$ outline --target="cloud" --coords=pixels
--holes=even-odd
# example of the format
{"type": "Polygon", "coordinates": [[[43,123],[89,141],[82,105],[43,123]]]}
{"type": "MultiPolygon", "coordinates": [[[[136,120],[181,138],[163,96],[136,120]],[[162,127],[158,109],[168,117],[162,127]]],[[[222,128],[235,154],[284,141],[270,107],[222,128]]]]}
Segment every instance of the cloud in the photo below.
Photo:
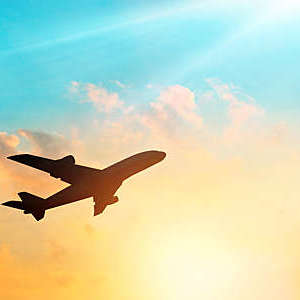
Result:
{"type": "Polygon", "coordinates": [[[239,98],[238,91],[227,84],[221,82],[221,81],[214,79],[208,79],[207,81],[215,91],[220,99],[228,103],[228,115],[230,119],[234,126],[241,126],[249,120],[253,118],[261,117],[264,113],[263,109],[256,105],[255,100],[251,97],[247,95],[242,95],[246,100],[245,102],[239,98]]]}
{"type": "Polygon", "coordinates": [[[91,103],[96,107],[99,112],[109,113],[115,110],[124,110],[124,103],[120,99],[118,94],[109,92],[104,88],[91,83],[83,84],[78,82],[72,81],[70,89],[71,93],[78,95],[80,98],[82,103],[86,102],[91,103]]]}
{"type": "Polygon", "coordinates": [[[13,134],[11,135],[5,132],[0,132],[0,154],[6,156],[14,154],[16,151],[17,146],[19,145],[20,141],[18,136],[13,134]]]}
{"type": "MultiPolygon", "coordinates": [[[[87,144],[86,149],[93,147],[95,140],[101,144],[111,144],[106,153],[107,157],[112,153],[123,153],[127,146],[132,152],[152,144],[159,148],[166,144],[175,146],[180,144],[182,149],[201,146],[216,152],[228,155],[243,155],[260,147],[261,151],[269,146],[274,154],[288,141],[281,135],[288,135],[288,131],[278,127],[278,123],[268,118],[263,108],[256,102],[254,98],[245,93],[238,87],[213,78],[205,81],[207,85],[204,90],[197,92],[184,86],[174,85],[161,89],[157,97],[144,101],[142,105],[137,104],[133,107],[123,104],[121,109],[116,110],[113,114],[100,114],[94,119],[90,134],[94,138],[88,143],[88,136],[84,139],[87,144]],[[280,133],[281,137],[276,149],[274,147],[276,138],[273,136],[280,133]]],[[[76,82],[72,84],[76,89],[83,84],[76,82]]],[[[79,129],[79,135],[83,136],[79,129]]],[[[92,154],[92,150],[87,151],[92,154]]]]}
{"type": "Polygon", "coordinates": [[[194,93],[189,89],[179,85],[174,85],[162,90],[159,95],[154,101],[150,102],[148,110],[140,112],[135,115],[135,119],[140,125],[146,129],[152,138],[155,136],[166,137],[175,137],[177,133],[181,134],[185,130],[198,130],[202,128],[203,120],[198,110],[199,108],[196,103],[194,93]]]}
{"type": "MultiPolygon", "coordinates": [[[[144,106],[126,107],[125,103],[112,118],[111,114],[99,115],[99,119],[94,122],[101,135],[100,139],[102,143],[108,142],[117,145],[121,142],[133,145],[142,144],[150,140],[158,142],[160,145],[165,140],[173,140],[175,144],[183,140],[187,141],[199,137],[193,142],[202,143],[200,142],[226,144],[232,146],[243,141],[248,140],[250,135],[253,136],[257,135],[256,131],[261,127],[261,121],[264,120],[264,111],[255,101],[251,96],[241,92],[239,88],[233,85],[229,85],[217,79],[207,79],[208,89],[201,93],[197,100],[194,91],[186,87],[179,85],[174,85],[162,89],[157,97],[151,101],[146,102],[144,106]],[[214,106],[217,117],[213,115],[213,119],[221,120],[211,126],[210,116],[206,116],[206,121],[203,117],[202,111],[207,111],[208,106],[214,106]],[[97,125],[101,122],[101,128],[97,125]],[[214,129],[219,126],[218,130],[214,129]]],[[[260,135],[265,137],[268,133],[260,130],[260,135]]],[[[72,84],[76,89],[81,84],[76,82],[72,84]]],[[[95,87],[92,83],[91,86],[95,87]]]]}
{"type": "Polygon", "coordinates": [[[189,89],[179,85],[176,85],[163,89],[160,93],[157,98],[147,104],[147,106],[142,108],[137,106],[133,109],[125,113],[121,113],[116,117],[112,118],[108,115],[101,122],[101,127],[97,127],[100,144],[111,144],[116,151],[121,151],[120,144],[133,149],[137,149],[144,146],[150,142],[160,144],[164,141],[169,140],[175,140],[185,134],[187,136],[202,129],[202,117],[199,112],[199,108],[196,102],[194,93],[189,89]]]}
{"type": "MultiPolygon", "coordinates": [[[[159,96],[154,101],[150,102],[150,109],[152,110],[152,114],[158,119],[163,120],[170,119],[174,117],[190,124],[198,128],[202,127],[202,119],[197,110],[197,105],[195,101],[195,96],[193,92],[187,88],[179,85],[174,85],[162,90],[159,96]]],[[[134,112],[134,106],[125,107],[124,102],[122,101],[117,93],[110,93],[104,88],[91,83],[84,84],[73,81],[71,84],[70,92],[83,98],[82,102],[90,102],[97,108],[99,112],[103,112],[108,113],[118,109],[120,112],[128,114],[134,112]]],[[[151,88],[153,85],[147,85],[147,88],[151,88]]]]}
{"type": "MultiPolygon", "coordinates": [[[[17,170],[14,165],[10,165],[9,161],[5,158],[8,156],[17,154],[20,141],[19,137],[13,134],[11,135],[5,132],[0,132],[0,184],[2,188],[0,191],[4,191],[8,194],[15,190],[16,183],[20,178],[19,173],[18,175],[17,170]]],[[[24,174],[23,180],[26,179],[26,174],[24,174]]]]}
{"type": "MultiPolygon", "coordinates": [[[[19,299],[21,296],[26,299],[62,299],[67,296],[67,290],[74,287],[78,281],[75,274],[67,269],[61,268],[58,269],[56,264],[50,264],[47,252],[34,259],[26,258],[14,255],[9,246],[1,244],[0,247],[0,279],[1,283],[0,290],[1,297],[8,299],[19,299]]],[[[64,267],[68,266],[68,262],[64,261],[64,267]]]]}
{"type": "Polygon", "coordinates": [[[179,85],[169,87],[160,94],[156,101],[150,103],[150,105],[153,109],[158,117],[162,120],[166,119],[174,113],[184,121],[189,123],[197,128],[201,128],[203,123],[202,118],[197,112],[197,106],[195,102],[195,96],[193,92],[187,88],[179,85]]]}
{"type": "Polygon", "coordinates": [[[88,236],[93,237],[96,235],[96,230],[93,226],[89,224],[85,224],[84,229],[88,236]]]}
{"type": "Polygon", "coordinates": [[[4,132],[0,133],[0,185],[6,188],[2,190],[3,197],[17,197],[16,193],[25,188],[46,197],[50,193],[60,188],[63,186],[61,182],[54,180],[49,182],[49,175],[17,163],[10,160],[6,159],[7,156],[25,152],[52,158],[60,158],[65,155],[70,154],[80,155],[83,151],[82,143],[78,137],[76,131],[73,130],[71,140],[61,135],[53,133],[53,134],[43,132],[33,131],[25,129],[19,129],[16,134],[10,135],[4,132]],[[47,191],[45,192],[44,186],[47,186],[47,191]]]}
{"type": "Polygon", "coordinates": [[[106,299],[111,300],[116,299],[122,294],[114,291],[122,290],[126,295],[126,278],[121,271],[122,265],[118,260],[122,257],[123,244],[119,238],[112,234],[104,223],[101,230],[95,229],[91,226],[83,226],[84,220],[78,214],[77,218],[65,217],[61,220],[53,218],[51,224],[37,224],[33,222],[26,222],[26,216],[22,216],[22,222],[18,223],[15,218],[10,218],[10,225],[5,227],[7,231],[3,235],[3,227],[0,228],[2,240],[9,240],[9,235],[13,236],[12,240],[16,241],[18,245],[11,243],[0,243],[0,294],[2,298],[14,300],[20,298],[36,300],[41,299],[65,299],[69,296],[73,299],[106,299]],[[18,244],[21,240],[31,241],[22,245],[18,244]],[[103,245],[100,241],[106,241],[107,245],[103,245]],[[15,234],[11,235],[11,230],[15,230],[15,234]],[[113,269],[118,268],[118,272],[113,269]],[[119,272],[123,274],[120,277],[119,272]]]}
{"type": "Polygon", "coordinates": [[[121,81],[115,80],[114,83],[118,86],[123,89],[127,87],[127,85],[124,85],[126,84],[119,82],[121,81]]]}
{"type": "Polygon", "coordinates": [[[48,248],[47,246],[49,259],[53,262],[52,263],[58,264],[62,264],[67,258],[70,254],[63,245],[59,244],[57,241],[52,239],[53,240],[49,240],[47,244],[48,248]]]}
{"type": "Polygon", "coordinates": [[[256,104],[254,98],[250,97],[249,95],[243,94],[235,87],[233,85],[231,86],[216,79],[207,79],[207,81],[216,93],[219,99],[227,104],[227,115],[230,122],[229,126],[224,128],[224,136],[227,140],[231,142],[240,138],[244,133],[249,132],[250,126],[253,126],[253,121],[257,120],[263,116],[264,116],[264,110],[256,104]]]}
{"type": "Polygon", "coordinates": [[[31,147],[32,147],[32,151],[38,154],[48,156],[58,156],[66,154],[71,149],[70,142],[66,138],[61,135],[35,131],[28,130],[24,129],[21,129],[17,132],[29,142],[31,147]]]}

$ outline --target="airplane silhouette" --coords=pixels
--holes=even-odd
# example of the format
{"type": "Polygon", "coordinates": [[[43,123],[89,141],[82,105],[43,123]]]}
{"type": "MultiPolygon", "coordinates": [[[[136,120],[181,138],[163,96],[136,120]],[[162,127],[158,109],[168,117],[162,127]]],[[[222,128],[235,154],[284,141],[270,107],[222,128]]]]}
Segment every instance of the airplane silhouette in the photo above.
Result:
{"type": "Polygon", "coordinates": [[[102,213],[107,206],[118,202],[118,197],[114,195],[124,180],[137,173],[159,162],[165,158],[166,153],[159,151],[146,151],[132,156],[116,163],[102,170],[92,168],[75,164],[75,160],[72,154],[61,159],[55,160],[27,154],[16,155],[8,157],[8,159],[24,164],[48,173],[53,177],[59,178],[63,181],[71,184],[71,185],[45,199],[39,197],[35,195],[25,192],[17,193],[22,201],[10,201],[3,203],[3,205],[23,210],[25,214],[32,214],[37,221],[41,220],[45,214],[45,210],[53,208],[87,198],[93,197],[94,201],[94,216],[102,213]]]}

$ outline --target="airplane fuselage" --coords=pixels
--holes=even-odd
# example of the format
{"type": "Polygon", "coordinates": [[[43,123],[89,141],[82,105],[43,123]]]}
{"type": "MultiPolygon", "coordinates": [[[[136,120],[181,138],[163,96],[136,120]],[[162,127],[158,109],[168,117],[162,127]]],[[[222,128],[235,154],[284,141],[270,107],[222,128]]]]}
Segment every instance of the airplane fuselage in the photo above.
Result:
{"type": "MultiPolygon", "coordinates": [[[[45,209],[48,209],[63,205],[87,198],[100,195],[104,198],[110,200],[114,195],[121,185],[123,181],[132,176],[161,161],[167,155],[163,152],[157,151],[147,151],[145,152],[139,153],[116,163],[102,170],[93,169],[93,173],[87,172],[81,176],[81,178],[78,177],[77,182],[70,186],[70,190],[65,189],[47,198],[45,202],[45,209]],[[72,194],[72,196],[68,198],[68,193],[72,194]]],[[[78,166],[75,164],[74,168],[78,166]]]]}

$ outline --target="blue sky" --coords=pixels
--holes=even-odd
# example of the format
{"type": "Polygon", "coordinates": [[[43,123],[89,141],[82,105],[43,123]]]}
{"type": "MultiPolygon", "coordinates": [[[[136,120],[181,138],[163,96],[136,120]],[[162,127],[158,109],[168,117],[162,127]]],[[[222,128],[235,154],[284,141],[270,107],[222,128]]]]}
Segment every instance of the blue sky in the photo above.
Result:
{"type": "Polygon", "coordinates": [[[0,79],[2,84],[0,108],[0,124],[2,130],[11,132],[20,128],[52,130],[61,131],[66,122],[77,122],[95,113],[90,105],[81,105],[69,99],[68,89],[72,81],[100,84],[112,92],[118,92],[127,104],[136,103],[143,104],[157,96],[159,89],[146,89],[147,84],[160,88],[177,84],[187,87],[199,94],[208,88],[206,78],[217,78],[229,84],[233,84],[256,99],[258,103],[274,116],[284,115],[296,120],[299,109],[299,57],[300,49],[299,34],[300,22],[298,17],[299,7],[296,1],[288,0],[286,6],[277,2],[244,1],[150,1],[113,1],[48,1],[10,1],[0,3],[0,20],[3,31],[0,37],[0,79]],[[130,87],[126,89],[122,89],[112,82],[116,80],[130,87]],[[53,123],[54,113],[57,119],[53,123]]]}

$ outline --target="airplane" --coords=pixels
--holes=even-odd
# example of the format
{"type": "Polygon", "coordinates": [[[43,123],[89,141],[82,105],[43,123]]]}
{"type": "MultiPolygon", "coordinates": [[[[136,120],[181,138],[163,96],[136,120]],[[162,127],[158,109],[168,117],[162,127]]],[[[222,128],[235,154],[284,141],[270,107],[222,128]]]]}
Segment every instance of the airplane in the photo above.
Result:
{"type": "Polygon", "coordinates": [[[2,204],[3,205],[21,210],[26,214],[32,214],[34,218],[38,221],[44,218],[46,210],[91,197],[94,199],[94,216],[103,212],[107,205],[115,204],[119,199],[115,194],[122,182],[131,176],[163,160],[166,156],[165,152],[152,150],[139,153],[118,162],[102,170],[79,165],[75,164],[75,158],[71,155],[56,160],[37,156],[29,154],[20,154],[7,157],[9,159],[32,167],[48,173],[53,177],[58,178],[71,185],[45,199],[26,192],[17,193],[22,201],[9,201],[2,204]]]}

